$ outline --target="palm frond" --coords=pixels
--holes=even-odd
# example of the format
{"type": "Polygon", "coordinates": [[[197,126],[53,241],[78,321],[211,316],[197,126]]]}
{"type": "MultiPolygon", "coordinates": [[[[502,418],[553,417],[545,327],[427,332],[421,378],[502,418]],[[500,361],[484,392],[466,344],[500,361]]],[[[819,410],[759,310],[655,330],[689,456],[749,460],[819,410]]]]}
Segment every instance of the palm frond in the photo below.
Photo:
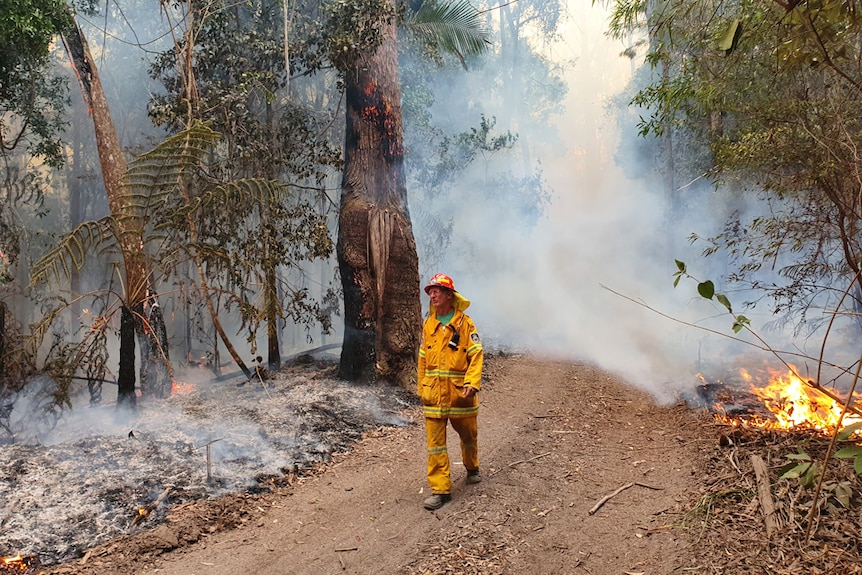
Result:
{"type": "Polygon", "coordinates": [[[490,45],[491,34],[484,26],[478,11],[468,0],[456,0],[452,2],[437,2],[433,0],[426,0],[417,12],[409,14],[404,18],[403,29],[422,41],[436,45],[442,51],[452,53],[458,57],[466,69],[465,58],[485,52],[490,45]]]}
{"type": "Polygon", "coordinates": [[[103,247],[107,244],[115,244],[117,239],[114,226],[115,222],[113,216],[107,216],[99,220],[84,222],[71,231],[58,245],[53,248],[33,265],[31,272],[31,285],[44,282],[49,282],[52,278],[59,282],[70,277],[72,268],[79,270],[85,265],[87,252],[96,247],[103,247]]]}

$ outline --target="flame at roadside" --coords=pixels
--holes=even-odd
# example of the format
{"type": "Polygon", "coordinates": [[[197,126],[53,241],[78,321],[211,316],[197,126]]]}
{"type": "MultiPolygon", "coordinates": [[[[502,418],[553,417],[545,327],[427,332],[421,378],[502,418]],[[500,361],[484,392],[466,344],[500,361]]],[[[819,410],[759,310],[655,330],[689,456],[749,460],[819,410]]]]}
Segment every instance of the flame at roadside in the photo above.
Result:
{"type": "MultiPolygon", "coordinates": [[[[862,422],[862,417],[850,409],[841,417],[842,403],[813,383],[800,377],[795,367],[791,365],[786,372],[768,368],[753,373],[743,368],[740,372],[741,379],[749,384],[749,392],[759,399],[771,415],[771,419],[755,415],[743,418],[722,413],[716,415],[716,419],[724,423],[734,425],[745,425],[770,429],[803,429],[831,435],[840,422],[842,428],[857,422],[862,422]]],[[[862,396],[854,394],[853,405],[858,404],[862,396]]],[[[835,397],[840,398],[842,394],[834,393],[835,397]]]]}

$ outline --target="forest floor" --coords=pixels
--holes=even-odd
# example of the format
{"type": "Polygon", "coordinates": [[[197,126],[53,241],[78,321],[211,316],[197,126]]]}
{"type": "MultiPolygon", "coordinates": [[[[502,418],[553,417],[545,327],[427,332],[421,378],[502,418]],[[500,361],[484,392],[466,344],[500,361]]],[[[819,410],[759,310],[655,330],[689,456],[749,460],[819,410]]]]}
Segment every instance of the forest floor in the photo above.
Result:
{"type": "MultiPolygon", "coordinates": [[[[271,490],[186,503],[167,510],[164,522],[91,548],[83,556],[37,571],[44,574],[122,575],[349,574],[522,574],[650,575],[720,573],[857,573],[859,540],[857,511],[853,516],[856,525],[842,540],[847,549],[832,541],[809,552],[797,549],[792,521],[776,524],[785,536],[766,540],[754,476],[743,455],[741,435],[734,440],[710,416],[682,404],[659,406],[650,396],[589,365],[523,356],[487,357],[479,420],[482,483],[467,486],[455,434],[449,428],[454,487],[452,501],[433,513],[422,508],[422,500],[429,495],[425,473],[425,439],[421,410],[417,404],[403,410],[412,423],[402,427],[378,427],[309,473],[274,482],[271,490]]],[[[774,475],[778,456],[766,459],[774,475]]],[[[748,442],[763,450],[763,438],[748,442]]]]}

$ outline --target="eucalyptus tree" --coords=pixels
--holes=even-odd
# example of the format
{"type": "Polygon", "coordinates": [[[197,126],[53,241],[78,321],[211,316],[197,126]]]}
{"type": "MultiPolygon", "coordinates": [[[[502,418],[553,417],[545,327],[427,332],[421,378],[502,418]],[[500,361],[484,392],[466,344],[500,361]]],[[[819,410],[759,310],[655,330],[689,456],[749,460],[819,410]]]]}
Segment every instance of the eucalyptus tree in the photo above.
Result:
{"type": "Polygon", "coordinates": [[[7,361],[11,328],[7,330],[7,311],[10,315],[8,326],[14,325],[7,304],[8,297],[14,288],[15,268],[26,233],[19,210],[34,212],[42,209],[45,175],[40,165],[58,166],[62,160],[59,136],[63,126],[61,113],[66,95],[65,87],[50,71],[49,46],[56,29],[56,23],[63,13],[63,2],[54,0],[35,0],[27,2],[1,2],[0,7],[4,15],[0,22],[0,163],[0,283],[0,400],[4,400],[8,389],[18,389],[22,380],[13,361],[7,361]]]}
{"type": "Polygon", "coordinates": [[[736,266],[728,281],[747,282],[771,295],[773,311],[802,322],[815,319],[811,312],[820,306],[834,306],[847,286],[856,283],[856,295],[862,288],[862,212],[859,201],[862,122],[859,115],[862,93],[860,3],[846,0],[815,2],[705,2],[666,1],[656,4],[629,0],[613,2],[612,33],[623,35],[636,28],[647,30],[653,39],[646,60],[652,65],[666,58],[671,64],[671,74],[657,78],[639,91],[632,102],[648,110],[639,128],[644,135],[671,129],[707,143],[711,152],[704,173],[729,190],[726,202],[735,196],[760,201],[763,208],[750,220],[738,213],[730,213],[723,232],[706,239],[705,253],[725,252],[736,266]],[[777,271],[781,282],[759,282],[758,271],[777,271]]]}
{"type": "MultiPolygon", "coordinates": [[[[349,380],[380,380],[407,387],[412,383],[418,346],[420,315],[418,258],[407,201],[397,35],[400,6],[393,1],[354,0],[328,4],[324,38],[327,58],[341,75],[345,97],[344,167],[339,215],[337,251],[344,300],[345,326],[339,376],[349,380]]],[[[433,41],[462,55],[470,55],[484,50],[488,41],[474,9],[465,2],[439,5],[428,1],[410,23],[433,35],[433,41]],[[423,20],[434,25],[421,27],[423,20]]]]}

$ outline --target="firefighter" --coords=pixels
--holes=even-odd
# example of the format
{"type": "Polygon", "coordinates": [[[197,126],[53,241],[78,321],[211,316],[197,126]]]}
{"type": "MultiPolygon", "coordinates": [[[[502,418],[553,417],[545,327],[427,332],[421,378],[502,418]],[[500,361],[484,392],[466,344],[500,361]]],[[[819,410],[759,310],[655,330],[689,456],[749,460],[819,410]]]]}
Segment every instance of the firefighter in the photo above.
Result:
{"type": "Polygon", "coordinates": [[[473,321],[464,312],[471,303],[455,290],[452,277],[437,273],[424,288],[429,297],[429,313],[424,322],[422,340],[418,360],[418,390],[425,416],[428,451],[428,477],[432,495],[424,500],[424,508],[431,510],[438,509],[451,499],[452,486],[446,436],[448,422],[459,435],[462,459],[467,471],[466,483],[475,484],[481,482],[477,445],[478,393],[480,389],[483,361],[483,347],[473,321]]]}

